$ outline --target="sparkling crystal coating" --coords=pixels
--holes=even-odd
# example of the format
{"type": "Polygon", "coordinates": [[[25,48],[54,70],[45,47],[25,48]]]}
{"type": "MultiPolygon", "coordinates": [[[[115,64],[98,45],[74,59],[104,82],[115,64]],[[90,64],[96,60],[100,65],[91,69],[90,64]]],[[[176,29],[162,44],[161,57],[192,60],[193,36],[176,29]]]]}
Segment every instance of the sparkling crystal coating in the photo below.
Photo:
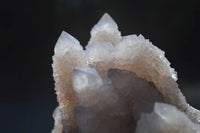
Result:
{"type": "Polygon", "coordinates": [[[200,131],[196,123],[200,123],[200,115],[199,111],[193,108],[187,103],[176,82],[177,78],[176,72],[170,66],[169,62],[164,55],[164,52],[150,42],[141,35],[134,35],[122,36],[115,21],[106,13],[95,26],[91,29],[91,36],[85,51],[78,40],[67,33],[63,31],[58,40],[54,49],[53,64],[53,75],[55,82],[55,88],[59,105],[54,114],[55,126],[51,133],[73,133],[77,132],[88,133],[126,133],[135,132],[135,127],[137,133],[144,132],[157,132],[161,131],[165,133],[162,128],[168,126],[173,128],[173,125],[165,122],[172,121],[178,127],[167,132],[181,132],[180,127],[188,124],[185,128],[191,128],[191,132],[199,133],[200,131]],[[176,124],[181,120],[185,121],[181,124],[176,124]],[[166,108],[172,112],[162,111],[166,108]],[[167,119],[163,120],[164,116],[167,119]],[[141,114],[146,113],[145,116],[141,114]]]}

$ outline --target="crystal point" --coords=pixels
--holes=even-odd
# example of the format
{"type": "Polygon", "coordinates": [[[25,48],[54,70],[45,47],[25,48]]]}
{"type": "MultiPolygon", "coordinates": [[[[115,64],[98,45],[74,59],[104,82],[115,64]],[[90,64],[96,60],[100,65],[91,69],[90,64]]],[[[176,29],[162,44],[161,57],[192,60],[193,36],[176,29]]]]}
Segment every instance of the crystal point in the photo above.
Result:
{"type": "MultiPolygon", "coordinates": [[[[105,29],[103,30],[108,30],[112,29],[117,30],[118,28],[117,24],[116,23],[108,13],[105,13],[96,25],[94,26],[97,26],[93,28],[103,28],[100,30],[105,29]]],[[[96,34],[94,33],[95,31],[95,29],[92,29],[91,32],[92,34],[96,34]]]]}
{"type": "Polygon", "coordinates": [[[60,52],[64,53],[68,51],[72,48],[74,49],[78,49],[81,50],[82,48],[82,47],[77,39],[72,36],[66,32],[64,31],[63,31],[60,36],[57,42],[54,51],[55,49],[55,54],[58,53],[62,53],[60,52]]]}
{"type": "Polygon", "coordinates": [[[174,106],[168,104],[160,103],[155,103],[154,110],[152,113],[148,114],[143,114],[141,119],[139,120],[137,125],[136,132],[134,133],[199,133],[200,131],[200,125],[196,124],[195,124],[188,118],[186,114],[180,111],[174,106]]]}
{"type": "Polygon", "coordinates": [[[89,45],[90,45],[96,42],[109,42],[113,44],[114,45],[118,42],[121,37],[121,33],[118,31],[118,27],[115,21],[111,18],[109,14],[105,13],[101,19],[99,21],[92,29],[90,33],[91,33],[91,38],[88,44],[89,45]]]}

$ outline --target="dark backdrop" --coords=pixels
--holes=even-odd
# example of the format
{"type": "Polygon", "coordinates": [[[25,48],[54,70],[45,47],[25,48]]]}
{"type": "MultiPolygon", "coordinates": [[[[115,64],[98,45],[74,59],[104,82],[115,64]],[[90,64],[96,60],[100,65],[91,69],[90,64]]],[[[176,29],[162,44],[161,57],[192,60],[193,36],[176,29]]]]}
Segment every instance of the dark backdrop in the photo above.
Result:
{"type": "Polygon", "coordinates": [[[200,54],[199,50],[200,22],[200,4],[199,0],[157,0],[147,1],[141,0],[133,1],[123,0],[119,1],[115,0],[9,0],[0,3],[0,19],[1,69],[0,117],[0,132],[5,133],[49,133],[53,127],[53,120],[51,115],[54,109],[57,105],[56,96],[54,93],[54,82],[52,76],[52,70],[51,65],[54,46],[62,30],[64,30],[76,37],[84,46],[90,38],[89,31],[97,22],[106,11],[116,20],[123,35],[134,34],[142,34],[145,38],[149,38],[154,44],[166,52],[166,56],[172,64],[172,65],[178,73],[180,87],[190,104],[200,109],[200,76],[200,65],[199,60],[200,54]]]}

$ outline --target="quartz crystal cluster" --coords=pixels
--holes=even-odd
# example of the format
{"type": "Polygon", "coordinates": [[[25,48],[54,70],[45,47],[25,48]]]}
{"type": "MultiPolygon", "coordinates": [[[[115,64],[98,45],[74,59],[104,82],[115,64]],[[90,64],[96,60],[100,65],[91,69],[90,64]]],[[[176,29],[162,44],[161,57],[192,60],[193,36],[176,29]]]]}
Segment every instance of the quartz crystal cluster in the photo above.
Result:
{"type": "Polygon", "coordinates": [[[200,113],[186,102],[185,98],[179,89],[176,82],[177,78],[176,72],[170,66],[170,62],[164,57],[164,52],[155,46],[141,35],[134,35],[122,36],[117,25],[114,21],[108,14],[104,14],[98,23],[91,29],[91,37],[85,49],[80,45],[79,41],[67,33],[63,31],[57,42],[54,50],[55,54],[53,57],[53,75],[55,82],[55,88],[59,105],[55,110],[53,116],[55,120],[55,126],[51,133],[200,133],[200,113]]]}

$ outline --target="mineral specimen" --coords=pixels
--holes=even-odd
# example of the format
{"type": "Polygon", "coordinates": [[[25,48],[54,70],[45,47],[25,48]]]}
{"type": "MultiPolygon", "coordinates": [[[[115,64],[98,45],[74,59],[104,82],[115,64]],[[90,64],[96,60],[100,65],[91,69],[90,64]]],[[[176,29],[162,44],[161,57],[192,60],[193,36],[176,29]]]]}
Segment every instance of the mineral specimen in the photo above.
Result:
{"type": "Polygon", "coordinates": [[[200,112],[192,107],[187,103],[176,82],[177,78],[176,73],[170,66],[169,61],[164,57],[164,52],[155,46],[141,35],[134,35],[122,36],[117,25],[114,21],[108,14],[104,14],[98,23],[91,29],[91,37],[85,50],[75,38],[63,31],[57,42],[54,50],[55,54],[53,57],[53,74],[55,82],[55,88],[59,105],[55,110],[53,116],[55,120],[55,126],[51,133],[140,133],[200,133],[200,112]]]}

